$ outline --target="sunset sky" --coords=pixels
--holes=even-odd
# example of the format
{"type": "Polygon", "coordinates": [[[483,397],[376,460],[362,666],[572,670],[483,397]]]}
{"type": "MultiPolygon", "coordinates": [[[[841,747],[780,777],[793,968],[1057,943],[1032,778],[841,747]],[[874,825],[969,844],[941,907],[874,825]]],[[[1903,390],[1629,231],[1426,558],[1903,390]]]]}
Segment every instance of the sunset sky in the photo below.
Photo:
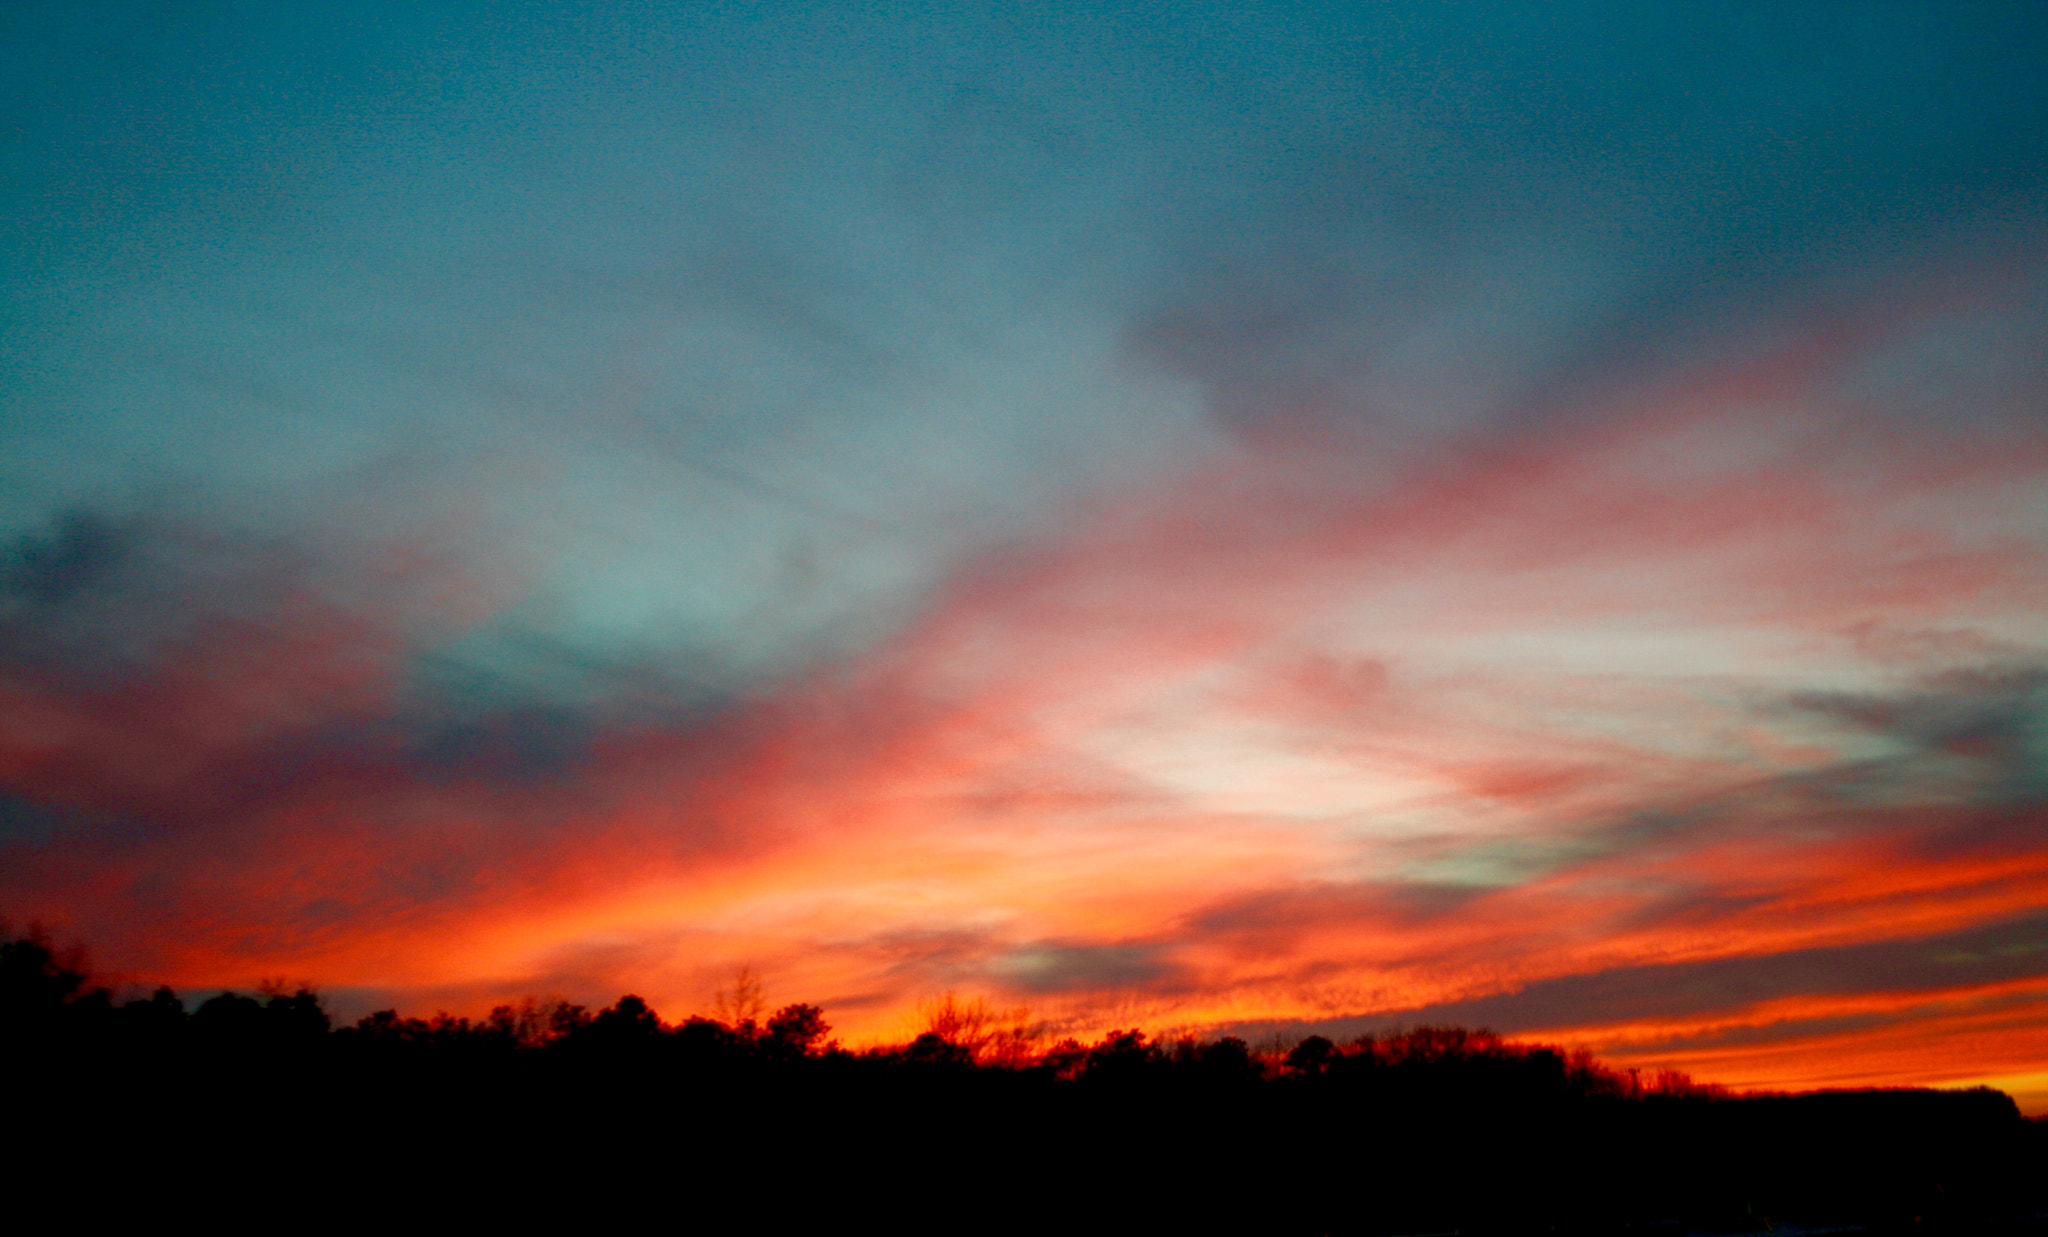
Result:
{"type": "Polygon", "coordinates": [[[602,1004],[629,990],[680,1019],[748,964],[771,1002],[816,1001],[849,1043],[907,1038],[921,997],[977,994],[1077,1036],[1117,1026],[1293,1038],[1455,1020],[1745,1087],[1989,1082],[2048,1112],[2048,16],[2040,3],[1113,5],[20,3],[0,11],[0,915],[86,944],[102,972],[197,993],[274,978],[315,983],[338,1012],[474,1013],[528,993],[602,1004]]]}

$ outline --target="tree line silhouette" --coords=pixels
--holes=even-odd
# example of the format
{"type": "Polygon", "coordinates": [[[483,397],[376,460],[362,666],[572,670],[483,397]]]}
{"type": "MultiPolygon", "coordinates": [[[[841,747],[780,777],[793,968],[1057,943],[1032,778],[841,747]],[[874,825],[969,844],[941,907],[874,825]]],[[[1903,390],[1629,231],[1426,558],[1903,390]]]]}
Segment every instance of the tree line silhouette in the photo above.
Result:
{"type": "Polygon", "coordinates": [[[707,1015],[668,1024],[635,995],[600,1009],[533,998],[478,1019],[379,1012],[337,1027],[316,992],[284,984],[187,1003],[169,988],[123,1002],[34,931],[0,941],[0,1050],[11,1065],[14,1126],[35,1134],[10,1163],[29,1177],[172,1195],[226,1174],[246,1193],[315,1198],[368,1219],[386,1211],[525,1221],[656,1214],[665,1198],[700,1216],[708,1196],[740,1204],[774,1232],[886,1215],[893,1229],[1220,1231],[1291,1233],[1763,1231],[1794,1224],[1905,1231],[2034,1232],[2048,1228],[2048,1129],[1997,1091],[1870,1090],[1742,1097],[1675,1073],[1611,1070],[1586,1053],[1508,1041],[1484,1030],[1431,1026],[1339,1044],[1318,1035],[1267,1053],[1236,1037],[1156,1039],[1136,1028],[1042,1045],[997,1010],[948,997],[924,1007],[926,1030],[906,1044],[850,1052],[835,1041],[821,1008],[797,1002],[769,1012],[746,973],[707,1015]]]}

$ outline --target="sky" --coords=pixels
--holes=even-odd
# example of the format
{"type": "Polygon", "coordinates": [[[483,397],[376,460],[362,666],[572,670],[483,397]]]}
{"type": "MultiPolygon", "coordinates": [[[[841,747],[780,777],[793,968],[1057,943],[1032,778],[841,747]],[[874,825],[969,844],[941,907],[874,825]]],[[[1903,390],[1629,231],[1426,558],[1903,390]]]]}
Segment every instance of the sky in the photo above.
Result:
{"type": "Polygon", "coordinates": [[[602,1004],[629,990],[680,1019],[749,966],[771,1002],[814,1001],[850,1044],[908,1038],[922,999],[980,995],[1062,1035],[1122,1028],[1288,1038],[1457,1021],[1744,1087],[1993,1083],[2048,1112],[2048,80],[2048,9],[2029,3],[1119,5],[23,3],[0,15],[0,913],[85,943],[106,974],[198,992],[274,979],[315,984],[337,1011],[476,1012],[529,993],[602,1004]]]}

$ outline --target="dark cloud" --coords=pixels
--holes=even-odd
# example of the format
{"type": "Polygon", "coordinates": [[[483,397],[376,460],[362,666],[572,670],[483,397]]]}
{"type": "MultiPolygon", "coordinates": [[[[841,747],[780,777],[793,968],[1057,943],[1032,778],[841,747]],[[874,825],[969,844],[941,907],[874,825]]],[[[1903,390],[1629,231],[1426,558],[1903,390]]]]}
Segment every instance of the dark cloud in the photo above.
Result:
{"type": "Polygon", "coordinates": [[[1169,990],[1183,980],[1177,967],[1165,958],[1163,946],[1148,944],[1085,945],[1055,942],[1039,942],[1015,948],[994,962],[990,968],[1019,990],[1039,994],[1104,992],[1128,988],[1142,988],[1153,991],[1169,990]]]}
{"type": "MultiPolygon", "coordinates": [[[[1404,906],[1428,907],[1458,889],[1470,898],[1505,883],[1600,867],[1635,856],[1650,857],[1751,834],[1772,835],[1793,824],[1806,831],[1890,833],[1903,852],[1932,857],[2023,851],[2038,844],[2039,808],[2048,802],[2048,673],[2033,664],[2010,663],[1945,671],[1891,692],[1802,691],[1758,703],[1759,711],[1778,719],[1787,712],[1886,740],[1892,750],[1844,755],[1793,770],[1627,807],[1617,818],[1579,821],[1570,830],[1540,838],[1416,843],[1416,853],[1429,864],[1462,866],[1495,875],[1485,887],[1454,885],[1415,898],[1428,886],[1401,882],[1336,896],[1372,905],[1380,916],[1404,906]]],[[[1731,900],[1710,889],[1685,888],[1643,907],[1639,923],[1693,923],[1752,904],[1746,896],[1731,900]]],[[[1271,906],[1277,925],[1307,910],[1293,895],[1277,895],[1271,906]]]]}
{"type": "Polygon", "coordinates": [[[1668,929],[1677,930],[1716,926],[1736,921],[1743,915],[1767,907],[1777,899],[1777,894],[1735,894],[1709,889],[1683,890],[1654,901],[1623,921],[1627,927],[1635,929],[1668,929]]]}
{"type": "Polygon", "coordinates": [[[534,706],[444,726],[425,736],[417,751],[422,767],[514,784],[560,776],[580,767],[587,754],[594,730],[590,720],[558,707],[534,706]]]}
{"type": "Polygon", "coordinates": [[[639,727],[689,729],[735,705],[742,696],[715,650],[602,650],[523,625],[515,620],[487,622],[450,640],[425,643],[402,669],[406,712],[426,730],[500,725],[505,718],[552,718],[556,728],[571,713],[590,726],[603,722],[639,727]]]}
{"type": "Polygon", "coordinates": [[[65,814],[45,804],[0,789],[0,853],[17,844],[32,843],[58,835],[68,822],[65,814]]]}
{"type": "Polygon", "coordinates": [[[1934,991],[2048,976],[2048,916],[2039,915],[1937,936],[1665,965],[1626,967],[1535,982],[1513,992],[1469,1000],[1393,1010],[1297,1026],[1304,1032],[1343,1037],[1405,1024],[1446,1023],[1488,1027],[1506,1033],[1714,1014],[1780,998],[1934,991]]]}
{"type": "Polygon", "coordinates": [[[308,592],[307,576],[315,557],[288,537],[257,539],[224,533],[160,509],[116,515],[104,510],[76,509],[53,516],[50,530],[21,537],[0,574],[0,674],[30,675],[40,681],[104,688],[152,671],[177,646],[228,624],[255,631],[275,621],[279,605],[295,592],[308,592]]]}
{"type": "MultiPolygon", "coordinates": [[[[1789,706],[1853,730],[1881,737],[1901,749],[1897,760],[1943,756],[1983,768],[1988,778],[1976,797],[1982,802],[2022,807],[2048,801],[2048,672],[2034,665],[1959,668],[1934,676],[1909,689],[1889,693],[1801,692],[1788,697],[1789,706]]],[[[1891,765],[1882,760],[1862,762],[1839,771],[1851,781],[1885,776],[1891,765]]]]}
{"type": "Polygon", "coordinates": [[[60,517],[53,534],[25,536],[18,540],[11,554],[0,565],[0,588],[44,605],[62,602],[110,575],[117,568],[129,543],[130,532],[108,519],[92,511],[73,511],[60,517]]]}
{"type": "Polygon", "coordinates": [[[22,537],[0,564],[0,686],[21,689],[67,722],[56,745],[19,732],[27,747],[8,777],[64,785],[66,793],[124,816],[182,821],[242,813],[314,783],[349,777],[395,785],[453,780],[518,787],[570,777],[584,769],[599,731],[685,736],[715,725],[737,699],[710,658],[691,666],[668,650],[594,651],[507,623],[465,626],[443,614],[445,575],[462,569],[429,549],[415,569],[390,569],[391,548],[369,539],[304,527],[258,536],[167,507],[119,516],[86,508],[55,516],[48,531],[22,537]]]}
{"type": "Polygon", "coordinates": [[[1396,923],[1418,925],[1461,913],[1474,901],[1494,891],[1492,886],[1423,880],[1342,883],[1265,892],[1209,906],[1188,919],[1188,927],[1198,934],[1219,934],[1253,947],[1279,948],[1298,933],[1335,924],[1396,923]]]}

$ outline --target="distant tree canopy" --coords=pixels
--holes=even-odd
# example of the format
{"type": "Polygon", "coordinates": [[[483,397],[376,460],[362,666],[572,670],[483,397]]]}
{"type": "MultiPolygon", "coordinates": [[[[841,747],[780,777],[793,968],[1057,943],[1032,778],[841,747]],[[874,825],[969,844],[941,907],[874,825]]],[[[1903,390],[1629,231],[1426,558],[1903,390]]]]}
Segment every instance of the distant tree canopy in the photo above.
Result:
{"type": "Polygon", "coordinates": [[[495,1008],[485,1018],[407,1017],[386,1008],[336,1029],[318,994],[307,988],[272,984],[254,996],[222,991],[191,1009],[168,987],[118,1004],[107,989],[93,983],[79,954],[62,955],[45,936],[34,932],[0,942],[0,1015],[8,1042],[30,1043],[277,1053],[292,1050],[372,1053],[389,1062],[397,1054],[482,1057],[532,1052],[588,1058],[646,1054],[783,1064],[830,1056],[915,1066],[1041,1073],[1057,1080],[1116,1086],[1171,1076],[1212,1083],[1296,1085],[1326,1081],[1336,1086],[1427,1071],[1438,1089],[1499,1094],[1524,1090],[1583,1097],[1720,1097],[1726,1092],[1665,1070],[1644,1084],[1634,1074],[1605,1068],[1588,1054],[1512,1043],[1484,1030],[1428,1026],[1339,1045],[1321,1036],[1308,1037],[1284,1053],[1256,1054],[1242,1038],[1151,1040],[1142,1029],[1114,1029],[1090,1045],[1070,1038],[1042,1044],[1021,1009],[998,1009],[948,993],[919,1007],[925,1029],[907,1044],[850,1054],[836,1045],[821,1007],[797,1002],[768,1013],[750,971],[717,1000],[727,1019],[696,1016],[671,1026],[635,994],[597,1011],[561,1000],[533,998],[495,1008]]]}
{"type": "Polygon", "coordinates": [[[57,1144],[113,1148],[134,1170],[204,1172],[225,1146],[284,1180],[321,1181],[322,1164],[350,1165],[349,1190],[394,1172],[392,1130],[463,1129],[437,1142],[436,1173],[509,1174],[500,1189],[634,1172],[684,1174],[708,1191],[747,1181],[792,1205],[791,1181],[880,1207],[900,1182],[1006,1200],[1019,1226],[1041,1229],[1104,1197],[1126,1210],[1089,1213],[1124,1226],[1305,1233],[1613,1227],[1677,1221],[1735,1231],[1767,1221],[1904,1223],[1934,1214],[1963,1227],[2044,1206],[2044,1123],[2022,1121],[2011,1099],[1998,1092],[1869,1091],[1741,1098],[1673,1072],[1614,1071],[1585,1053],[1507,1041],[1485,1030],[1430,1026],[1342,1043],[1313,1035],[1282,1051],[1258,1052],[1240,1038],[1152,1037],[1137,1027],[1048,1042],[1016,1011],[947,995],[922,1007],[923,1028],[908,1044],[846,1051],[817,1005],[794,1003],[769,1012],[750,972],[720,997],[719,1013],[670,1024],[633,994],[597,1011],[553,997],[500,1006],[481,1019],[380,1011],[336,1028],[316,992],[291,984],[215,994],[191,1009],[170,989],[119,1002],[82,961],[34,932],[0,939],[0,1034],[20,1128],[43,1128],[57,1144]],[[165,1114],[178,1114],[180,1138],[164,1142],[165,1114]],[[151,1117],[108,1125],[108,1114],[134,1111],[151,1117]]]}

